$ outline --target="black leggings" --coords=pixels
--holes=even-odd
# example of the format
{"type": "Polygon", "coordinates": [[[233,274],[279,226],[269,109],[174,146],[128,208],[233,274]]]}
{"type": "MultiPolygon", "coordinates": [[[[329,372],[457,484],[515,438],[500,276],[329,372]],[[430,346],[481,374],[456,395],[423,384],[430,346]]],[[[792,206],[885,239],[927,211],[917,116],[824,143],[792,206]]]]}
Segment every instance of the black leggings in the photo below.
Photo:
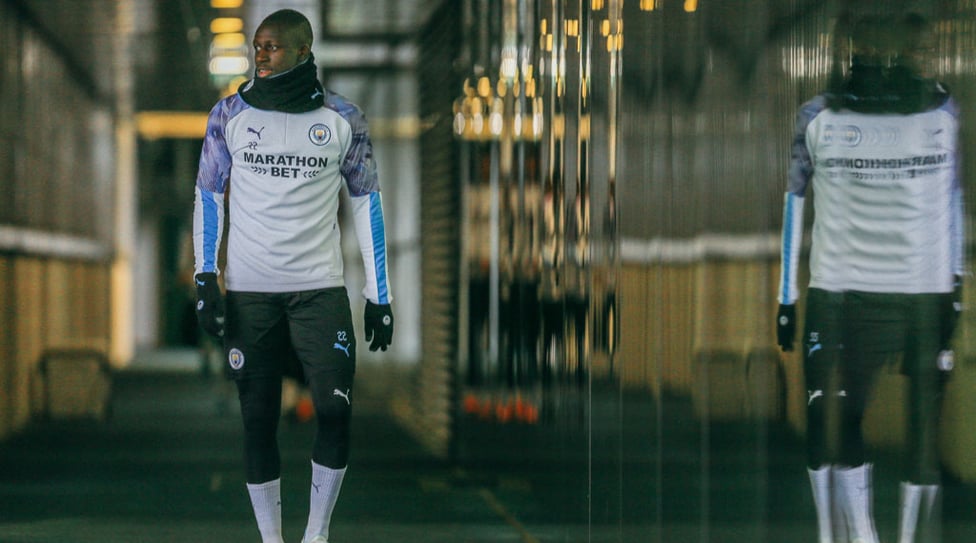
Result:
{"type": "MultiPolygon", "coordinates": [[[[277,431],[281,413],[281,377],[265,377],[254,377],[237,381],[244,431],[244,451],[245,473],[248,484],[258,484],[280,478],[281,463],[277,437],[277,431]]],[[[334,469],[344,468],[348,462],[352,392],[354,372],[344,371],[321,371],[311,376],[308,381],[315,409],[317,429],[311,459],[317,464],[334,469]]]]}
{"type": "Polygon", "coordinates": [[[936,436],[944,377],[935,364],[942,341],[942,309],[950,298],[936,294],[883,294],[854,292],[836,293],[810,288],[808,294],[807,317],[804,338],[804,369],[808,393],[807,416],[807,465],[814,470],[827,463],[855,466],[868,462],[861,428],[872,388],[887,361],[901,355],[903,372],[909,383],[904,479],[919,484],[938,484],[939,472],[936,436]],[[837,413],[836,440],[828,433],[830,412],[837,413]]]}

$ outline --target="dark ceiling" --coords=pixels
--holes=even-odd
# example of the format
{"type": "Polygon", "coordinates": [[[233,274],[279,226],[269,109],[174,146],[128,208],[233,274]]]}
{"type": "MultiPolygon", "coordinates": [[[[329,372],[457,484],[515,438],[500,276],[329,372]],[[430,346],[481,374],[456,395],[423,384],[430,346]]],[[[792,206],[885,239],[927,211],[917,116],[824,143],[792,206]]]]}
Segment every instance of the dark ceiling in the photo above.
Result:
{"type": "MultiPolygon", "coordinates": [[[[125,56],[115,54],[115,42],[129,42],[130,68],[135,74],[135,110],[207,110],[219,94],[207,72],[210,38],[209,23],[218,13],[209,0],[12,0],[22,15],[48,37],[58,54],[64,57],[85,88],[109,100],[117,87],[117,68],[124,69],[125,56]]],[[[321,0],[317,2],[296,0],[295,7],[316,6],[321,10],[319,20],[312,23],[318,28],[317,49],[336,52],[335,58],[320,54],[318,62],[326,73],[331,67],[339,71],[387,69],[394,65],[395,48],[410,41],[432,12],[444,0],[321,0]]],[[[261,14],[290,5],[276,0],[245,0],[239,15],[248,20],[248,13],[261,14]]],[[[249,35],[254,29],[245,28],[249,35]]]]}

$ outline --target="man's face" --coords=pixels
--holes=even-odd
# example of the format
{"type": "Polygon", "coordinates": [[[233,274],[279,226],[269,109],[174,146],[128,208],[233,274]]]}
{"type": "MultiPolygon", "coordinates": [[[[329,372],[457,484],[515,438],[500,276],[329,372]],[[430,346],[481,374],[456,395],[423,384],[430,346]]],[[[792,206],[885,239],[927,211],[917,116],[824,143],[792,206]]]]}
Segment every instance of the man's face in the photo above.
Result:
{"type": "Polygon", "coordinates": [[[253,43],[255,54],[255,63],[256,69],[255,73],[258,78],[263,78],[282,73],[292,68],[305,59],[309,52],[309,47],[305,45],[299,45],[293,37],[294,33],[289,33],[278,25],[272,24],[270,25],[261,25],[255,33],[253,43]]]}

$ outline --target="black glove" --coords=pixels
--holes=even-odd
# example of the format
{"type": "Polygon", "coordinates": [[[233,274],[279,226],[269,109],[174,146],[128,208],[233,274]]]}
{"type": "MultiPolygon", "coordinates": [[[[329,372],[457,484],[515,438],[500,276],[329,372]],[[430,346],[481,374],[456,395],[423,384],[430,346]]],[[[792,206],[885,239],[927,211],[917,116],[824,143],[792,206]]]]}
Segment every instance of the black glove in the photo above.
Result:
{"type": "Polygon", "coordinates": [[[216,273],[206,272],[195,275],[195,282],[197,295],[196,312],[198,321],[201,327],[212,336],[219,339],[224,335],[224,301],[217,280],[216,273]]]}
{"type": "Polygon", "coordinates": [[[777,340],[778,344],[784,352],[792,351],[796,330],[796,325],[795,304],[780,304],[776,317],[777,335],[777,340]]]}
{"type": "Polygon", "coordinates": [[[379,349],[386,351],[392,340],[393,330],[393,316],[390,304],[375,304],[367,300],[365,306],[364,314],[365,332],[365,340],[370,343],[369,351],[376,351],[379,349]]]}
{"type": "Polygon", "coordinates": [[[953,287],[953,293],[946,295],[946,302],[943,308],[943,321],[941,342],[943,349],[949,349],[951,340],[954,333],[963,309],[962,292],[962,276],[954,276],[953,287]]]}

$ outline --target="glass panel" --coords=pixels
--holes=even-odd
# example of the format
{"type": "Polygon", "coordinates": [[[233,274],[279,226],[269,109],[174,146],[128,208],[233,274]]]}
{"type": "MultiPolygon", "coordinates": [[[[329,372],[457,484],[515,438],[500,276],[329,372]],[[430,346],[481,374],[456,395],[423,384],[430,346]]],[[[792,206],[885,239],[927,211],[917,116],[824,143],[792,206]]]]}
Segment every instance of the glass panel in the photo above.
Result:
{"type": "MultiPolygon", "coordinates": [[[[876,1],[864,3],[655,0],[471,0],[465,3],[475,29],[465,46],[469,74],[455,104],[456,128],[468,174],[468,259],[470,362],[461,395],[460,460],[474,466],[484,461],[540,462],[539,488],[552,491],[558,505],[546,516],[515,509],[515,517],[537,519],[554,541],[795,541],[816,539],[817,524],[806,449],[809,412],[802,353],[780,351],[776,334],[784,201],[798,107],[848,73],[852,52],[842,23],[867,13],[901,14],[914,8],[933,22],[938,37],[927,51],[933,76],[947,83],[959,103],[968,104],[974,31],[971,2],[943,3],[937,11],[926,3],[876,1]],[[519,436],[519,447],[476,447],[487,435],[502,441],[509,430],[519,436]],[[532,112],[532,132],[510,130],[532,112]],[[491,117],[499,113],[501,130],[492,133],[491,117]]],[[[890,365],[878,378],[864,414],[864,438],[875,468],[874,516],[881,540],[893,540],[898,529],[901,462],[906,451],[907,379],[890,365]]],[[[972,472],[971,462],[960,460],[960,430],[949,417],[936,424],[945,432],[939,446],[952,478],[972,472]]],[[[950,378],[942,411],[957,416],[970,390],[950,378]]],[[[957,360],[972,351],[973,335],[966,316],[954,339],[957,360]]],[[[804,291],[809,280],[809,240],[804,241],[798,280],[804,291]]],[[[814,217],[810,196],[801,222],[809,235],[814,217]]],[[[946,530],[952,530],[953,508],[946,506],[946,530]]],[[[802,322],[806,294],[796,306],[802,322]]]]}

